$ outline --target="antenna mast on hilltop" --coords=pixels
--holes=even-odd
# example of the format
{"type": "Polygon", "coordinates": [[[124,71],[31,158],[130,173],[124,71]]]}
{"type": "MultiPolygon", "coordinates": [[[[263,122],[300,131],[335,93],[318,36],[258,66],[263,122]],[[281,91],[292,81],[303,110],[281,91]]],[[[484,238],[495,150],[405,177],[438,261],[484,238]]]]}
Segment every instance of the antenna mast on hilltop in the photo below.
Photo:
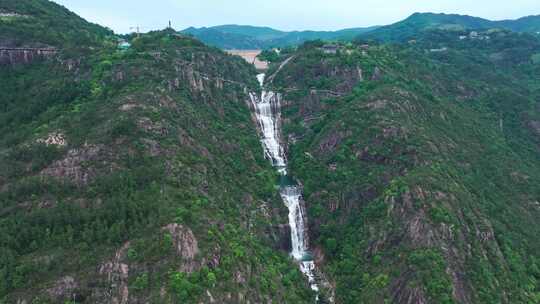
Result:
{"type": "Polygon", "coordinates": [[[169,19],[168,28],[171,29],[172,29],[172,25],[170,20],[169,19]]]}

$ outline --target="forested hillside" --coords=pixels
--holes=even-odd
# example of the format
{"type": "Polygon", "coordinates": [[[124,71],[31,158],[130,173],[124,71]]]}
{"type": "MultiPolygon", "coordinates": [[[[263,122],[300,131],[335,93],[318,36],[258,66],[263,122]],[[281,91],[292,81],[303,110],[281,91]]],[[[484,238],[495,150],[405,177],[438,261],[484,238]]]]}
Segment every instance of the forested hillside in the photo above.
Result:
{"type": "MultiPolygon", "coordinates": [[[[0,303],[316,303],[405,303],[540,303],[540,83],[540,45],[535,16],[493,24],[483,19],[454,15],[414,14],[407,22],[373,31],[390,44],[374,42],[367,35],[348,43],[338,43],[334,33],[301,32],[292,41],[323,38],[333,42],[311,41],[279,53],[269,50],[262,55],[272,63],[264,78],[247,62],[171,29],[120,38],[111,31],[87,21],[49,0],[0,0],[0,283],[0,303]],[[306,245],[295,261],[291,256],[291,232],[289,214],[279,193],[281,184],[293,189],[299,217],[291,219],[310,226],[301,235],[306,245]],[[265,157],[258,132],[268,115],[278,153],[284,145],[288,176],[280,176],[265,157]],[[321,288],[317,295],[297,265],[314,260],[314,285],[321,288]],[[260,101],[258,117],[249,108],[260,101]],[[262,94],[257,79],[265,84],[262,94]]],[[[286,36],[269,28],[222,26],[214,38],[223,43],[276,41],[286,36]]],[[[351,40],[362,28],[345,31],[351,40]]]]}
{"type": "Polygon", "coordinates": [[[0,303],[187,303],[214,302],[225,303],[254,302],[309,303],[313,295],[302,275],[287,254],[289,244],[286,211],[274,187],[277,175],[265,159],[246,103],[248,89],[256,91],[255,69],[242,60],[172,31],[154,32],[132,39],[130,50],[118,50],[116,38],[107,30],[88,23],[50,1],[1,1],[0,7],[10,18],[0,22],[0,32],[15,34],[0,36],[13,46],[51,45],[58,49],[55,56],[0,65],[0,241],[0,303]],[[37,28],[50,22],[50,27],[37,28]]]}
{"type": "Polygon", "coordinates": [[[363,39],[371,39],[388,42],[405,42],[408,40],[417,38],[427,31],[434,30],[443,30],[452,31],[501,29],[538,35],[540,32],[540,15],[529,16],[513,20],[494,21],[466,15],[451,14],[415,13],[404,20],[385,26],[376,29],[359,35],[363,39]]]}
{"type": "Polygon", "coordinates": [[[314,255],[319,266],[335,285],[336,303],[538,303],[540,299],[540,233],[538,222],[540,214],[540,65],[537,59],[540,41],[534,36],[503,31],[480,32],[481,39],[458,39],[459,31],[429,31],[412,44],[396,45],[342,45],[336,54],[324,54],[320,48],[323,43],[309,43],[300,48],[274,78],[273,88],[284,93],[284,129],[287,135],[292,174],[303,183],[314,255]]]}
{"type": "Polygon", "coordinates": [[[101,43],[103,38],[108,35],[112,35],[112,31],[97,25],[89,23],[75,14],[61,7],[53,2],[40,0],[26,0],[22,1],[4,0],[0,0],[0,47],[9,46],[35,46],[50,45],[50,46],[75,48],[78,46],[88,46],[101,43]]]}

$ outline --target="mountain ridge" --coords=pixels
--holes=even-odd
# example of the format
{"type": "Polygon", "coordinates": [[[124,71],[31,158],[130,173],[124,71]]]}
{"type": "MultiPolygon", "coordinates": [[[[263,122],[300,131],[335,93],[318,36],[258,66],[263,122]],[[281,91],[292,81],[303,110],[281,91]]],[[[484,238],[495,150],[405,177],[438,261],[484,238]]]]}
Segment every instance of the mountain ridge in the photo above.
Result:
{"type": "Polygon", "coordinates": [[[402,41],[410,38],[422,31],[434,29],[461,30],[477,30],[495,28],[507,29],[518,32],[540,33],[540,15],[531,15],[516,19],[492,20],[467,15],[424,12],[416,12],[405,19],[389,25],[381,26],[359,27],[349,28],[333,31],[298,30],[292,31],[284,31],[265,26],[258,26],[231,24],[197,28],[189,27],[180,32],[189,34],[210,45],[225,49],[266,49],[276,47],[296,46],[308,40],[345,41],[356,39],[373,39],[383,41],[402,41]]]}
{"type": "Polygon", "coordinates": [[[519,18],[496,21],[467,15],[439,13],[431,13],[415,13],[405,19],[392,24],[380,27],[370,32],[358,35],[358,38],[365,39],[373,39],[383,41],[404,41],[413,37],[419,34],[423,31],[437,29],[441,29],[458,31],[473,30],[482,30],[500,28],[518,32],[537,33],[540,31],[540,15],[532,15],[519,18]]]}
{"type": "Polygon", "coordinates": [[[38,43],[60,47],[77,48],[79,45],[86,46],[98,44],[102,41],[104,37],[114,35],[111,30],[96,24],[87,21],[69,10],[63,6],[51,1],[18,1],[0,0],[0,8],[5,12],[16,14],[12,17],[0,17],[0,37],[2,46],[24,46],[29,40],[33,43],[38,43]]]}
{"type": "Polygon", "coordinates": [[[362,28],[350,28],[334,31],[314,31],[310,30],[298,31],[283,31],[274,29],[270,27],[262,27],[246,25],[240,25],[231,24],[218,26],[197,28],[191,27],[187,28],[181,31],[181,33],[190,34],[202,41],[210,45],[226,49],[265,49],[275,47],[285,47],[297,45],[309,40],[315,40],[319,39],[326,40],[351,40],[358,35],[362,33],[371,31],[377,28],[377,26],[362,28]]]}

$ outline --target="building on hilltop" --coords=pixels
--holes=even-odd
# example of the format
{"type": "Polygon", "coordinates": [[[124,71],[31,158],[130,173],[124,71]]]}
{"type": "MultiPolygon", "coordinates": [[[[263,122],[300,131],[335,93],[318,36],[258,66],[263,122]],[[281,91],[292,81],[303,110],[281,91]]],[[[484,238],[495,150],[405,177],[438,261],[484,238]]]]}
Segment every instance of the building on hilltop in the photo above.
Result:
{"type": "Polygon", "coordinates": [[[124,39],[119,39],[118,42],[118,48],[121,50],[126,50],[130,48],[131,46],[131,44],[127,41],[124,39]]]}
{"type": "Polygon", "coordinates": [[[322,51],[326,54],[336,54],[339,47],[335,44],[327,44],[321,47],[322,51]]]}

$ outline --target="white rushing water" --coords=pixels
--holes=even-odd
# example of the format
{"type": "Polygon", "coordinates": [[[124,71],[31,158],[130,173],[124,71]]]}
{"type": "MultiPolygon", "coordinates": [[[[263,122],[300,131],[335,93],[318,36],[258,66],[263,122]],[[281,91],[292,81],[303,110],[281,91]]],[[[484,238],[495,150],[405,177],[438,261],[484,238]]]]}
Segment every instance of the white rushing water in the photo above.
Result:
{"type": "Polygon", "coordinates": [[[318,291],[318,287],[315,280],[314,273],[315,265],[308,252],[307,231],[305,226],[306,220],[303,207],[301,203],[301,192],[299,188],[295,186],[285,186],[280,189],[280,194],[289,211],[288,216],[291,232],[291,241],[292,249],[291,254],[300,264],[300,270],[307,276],[310,286],[314,291],[318,291]]]}
{"type": "MultiPolygon", "coordinates": [[[[284,176],[287,175],[286,167],[287,165],[283,146],[280,140],[280,107],[281,99],[280,95],[263,89],[264,82],[265,74],[258,74],[257,78],[260,84],[261,88],[263,88],[260,98],[255,94],[251,93],[250,96],[262,134],[262,142],[266,155],[272,162],[273,166],[277,168],[278,172],[284,176]]],[[[291,254],[295,260],[299,262],[300,269],[308,279],[311,289],[318,292],[318,287],[314,275],[315,265],[308,251],[309,246],[307,237],[306,220],[301,198],[302,194],[298,186],[285,185],[280,188],[280,194],[284,202],[288,209],[288,218],[291,231],[291,241],[292,249],[291,254]]]]}
{"type": "MultiPolygon", "coordinates": [[[[251,101],[255,110],[258,123],[262,133],[262,141],[266,156],[272,161],[273,166],[277,167],[280,172],[285,175],[286,173],[286,164],[283,147],[280,143],[279,130],[280,116],[279,112],[280,104],[280,95],[270,91],[262,90],[260,98],[255,93],[250,93],[251,101]]],[[[257,78],[262,88],[264,81],[264,74],[259,74],[257,78]]]]}

